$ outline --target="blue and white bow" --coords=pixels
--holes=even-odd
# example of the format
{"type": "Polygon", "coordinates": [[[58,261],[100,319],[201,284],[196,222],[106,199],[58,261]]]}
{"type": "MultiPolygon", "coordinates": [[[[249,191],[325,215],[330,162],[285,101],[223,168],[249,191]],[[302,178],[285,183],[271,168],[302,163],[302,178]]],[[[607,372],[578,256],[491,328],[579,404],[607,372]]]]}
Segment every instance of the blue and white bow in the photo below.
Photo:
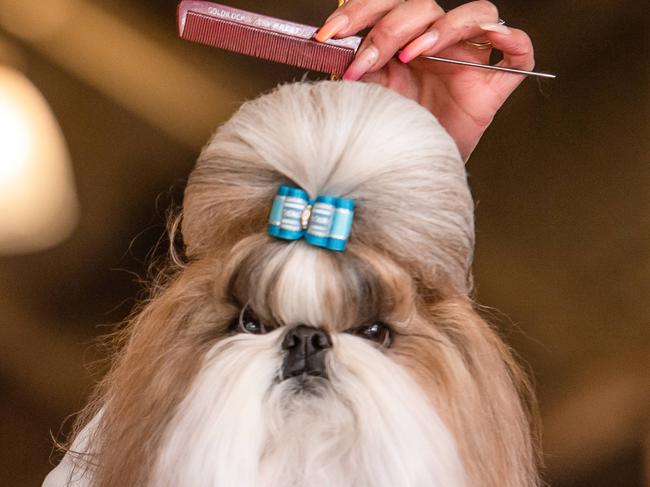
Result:
{"type": "Polygon", "coordinates": [[[311,200],[305,191],[296,187],[280,186],[274,199],[269,219],[268,234],[274,237],[287,240],[297,240],[304,237],[309,244],[331,250],[340,251],[344,250],[350,234],[354,213],[354,200],[328,196],[318,196],[315,201],[311,200]]]}

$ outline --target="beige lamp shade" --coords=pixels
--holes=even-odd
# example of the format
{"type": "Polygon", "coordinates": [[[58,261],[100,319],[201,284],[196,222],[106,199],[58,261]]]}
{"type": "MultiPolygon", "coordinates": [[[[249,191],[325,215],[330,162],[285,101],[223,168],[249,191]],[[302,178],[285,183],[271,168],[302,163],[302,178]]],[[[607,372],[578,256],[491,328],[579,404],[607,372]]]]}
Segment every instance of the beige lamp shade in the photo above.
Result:
{"type": "Polygon", "coordinates": [[[78,219],[78,204],[68,152],[62,132],[52,112],[43,96],[27,78],[15,70],[0,66],[0,254],[12,254],[39,251],[58,244],[71,234],[78,219]]]}

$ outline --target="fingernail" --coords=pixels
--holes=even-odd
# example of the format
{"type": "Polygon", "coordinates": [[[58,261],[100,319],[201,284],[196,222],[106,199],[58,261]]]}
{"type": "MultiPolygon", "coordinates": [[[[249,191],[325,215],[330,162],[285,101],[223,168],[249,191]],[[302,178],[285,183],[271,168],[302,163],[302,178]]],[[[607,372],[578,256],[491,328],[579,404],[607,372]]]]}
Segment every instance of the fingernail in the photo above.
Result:
{"type": "Polygon", "coordinates": [[[408,63],[423,52],[431,48],[437,41],[439,37],[439,34],[437,30],[431,30],[421,35],[403,48],[398,57],[401,62],[408,63]]]}
{"type": "Polygon", "coordinates": [[[502,24],[496,23],[482,23],[478,25],[482,30],[500,33],[501,34],[510,34],[511,30],[506,26],[502,24]]]}
{"type": "Polygon", "coordinates": [[[369,70],[370,70],[377,60],[379,55],[377,48],[372,45],[370,45],[357,54],[354,60],[344,73],[343,79],[348,80],[355,81],[359,79],[369,70]]]}
{"type": "Polygon", "coordinates": [[[330,19],[320,28],[315,36],[315,39],[320,42],[324,42],[330,39],[339,32],[343,29],[349,24],[349,20],[346,15],[340,14],[330,19]]]}

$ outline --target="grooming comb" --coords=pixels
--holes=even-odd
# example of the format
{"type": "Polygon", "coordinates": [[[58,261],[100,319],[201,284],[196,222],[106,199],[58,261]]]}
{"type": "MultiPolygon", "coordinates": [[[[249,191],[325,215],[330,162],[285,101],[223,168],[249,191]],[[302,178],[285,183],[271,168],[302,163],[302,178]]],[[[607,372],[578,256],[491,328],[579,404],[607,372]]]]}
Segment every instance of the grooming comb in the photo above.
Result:
{"type": "MultiPolygon", "coordinates": [[[[246,11],[210,2],[195,0],[182,0],[178,7],[178,25],[180,38],[239,53],[315,71],[337,75],[341,75],[352,62],[356,52],[362,41],[361,37],[356,36],[319,42],[313,39],[317,28],[246,11]]],[[[556,78],[553,74],[537,72],[431,56],[420,56],[420,58],[466,66],[548,78],[556,78]]]]}

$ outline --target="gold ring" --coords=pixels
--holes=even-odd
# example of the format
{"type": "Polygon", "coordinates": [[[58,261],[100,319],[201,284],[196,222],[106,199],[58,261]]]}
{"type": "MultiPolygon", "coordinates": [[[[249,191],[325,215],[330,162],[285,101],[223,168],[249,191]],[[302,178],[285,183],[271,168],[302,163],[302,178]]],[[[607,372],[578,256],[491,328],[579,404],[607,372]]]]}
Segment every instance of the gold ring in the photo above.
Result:
{"type": "Polygon", "coordinates": [[[464,43],[469,46],[478,49],[482,50],[487,49],[491,49],[493,44],[489,41],[477,42],[468,40],[464,40],[464,43]]]}

